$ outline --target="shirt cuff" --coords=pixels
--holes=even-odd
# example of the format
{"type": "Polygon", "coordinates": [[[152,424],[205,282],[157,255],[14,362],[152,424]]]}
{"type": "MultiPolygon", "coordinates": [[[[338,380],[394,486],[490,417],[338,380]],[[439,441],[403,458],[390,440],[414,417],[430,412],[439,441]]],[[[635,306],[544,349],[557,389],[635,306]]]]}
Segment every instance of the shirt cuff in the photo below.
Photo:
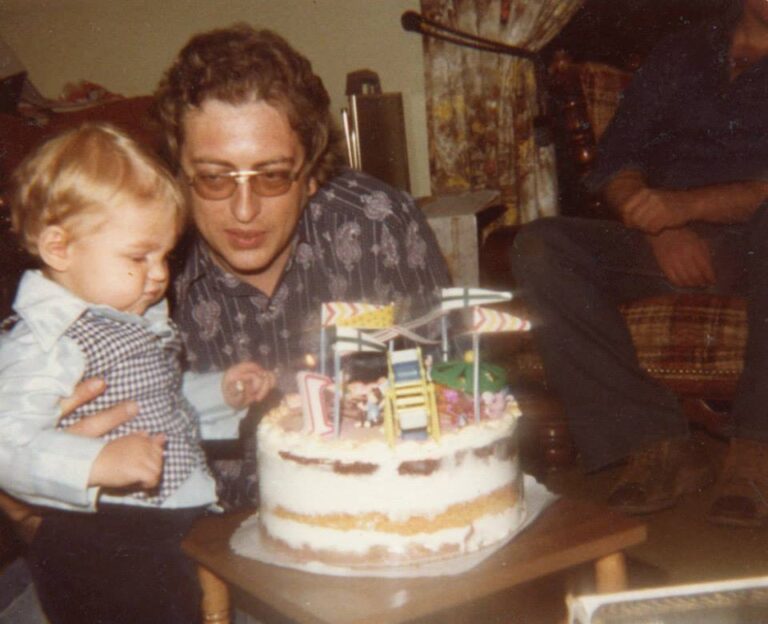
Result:
{"type": "Polygon", "coordinates": [[[57,430],[42,431],[35,439],[34,451],[26,447],[16,448],[13,461],[15,475],[10,486],[11,493],[30,503],[65,509],[82,510],[94,510],[100,488],[87,486],[93,464],[106,444],[104,440],[81,436],[57,430]]]}
{"type": "Polygon", "coordinates": [[[239,423],[247,413],[247,408],[238,410],[231,407],[225,402],[222,393],[222,386],[223,372],[201,373],[188,372],[184,374],[183,392],[187,398],[197,411],[200,418],[200,425],[201,437],[206,440],[235,439],[239,437],[239,423]]]}

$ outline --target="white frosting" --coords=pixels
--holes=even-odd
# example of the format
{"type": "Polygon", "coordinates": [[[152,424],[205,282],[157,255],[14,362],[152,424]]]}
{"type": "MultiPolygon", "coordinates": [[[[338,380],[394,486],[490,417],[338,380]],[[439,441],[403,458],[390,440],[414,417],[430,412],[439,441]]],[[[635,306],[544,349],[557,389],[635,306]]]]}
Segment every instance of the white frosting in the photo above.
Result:
{"type": "Polygon", "coordinates": [[[258,454],[261,501],[260,517],[267,534],[295,549],[323,550],[362,556],[372,548],[381,546],[394,556],[415,545],[436,553],[446,547],[468,553],[503,539],[517,528],[522,520],[522,491],[517,455],[510,447],[510,438],[514,430],[516,414],[511,408],[502,418],[473,423],[463,428],[444,432],[439,440],[401,441],[391,448],[379,430],[358,430],[340,438],[314,436],[300,432],[300,413],[285,408],[276,410],[262,420],[258,433],[258,454]],[[377,529],[340,529],[283,517],[276,510],[315,518],[325,516],[375,514],[395,522],[403,522],[413,517],[433,519],[450,508],[510,488],[518,495],[519,504],[500,513],[496,510],[459,527],[435,527],[434,531],[406,535],[377,529]],[[401,472],[403,462],[416,462],[416,471],[401,472]]]}

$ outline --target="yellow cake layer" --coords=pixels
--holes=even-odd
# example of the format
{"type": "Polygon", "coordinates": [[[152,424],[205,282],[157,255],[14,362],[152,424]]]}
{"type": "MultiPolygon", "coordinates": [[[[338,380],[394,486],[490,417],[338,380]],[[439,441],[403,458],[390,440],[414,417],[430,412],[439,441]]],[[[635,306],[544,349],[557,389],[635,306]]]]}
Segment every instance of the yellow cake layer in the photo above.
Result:
{"type": "Polygon", "coordinates": [[[371,512],[363,514],[347,514],[341,513],[317,515],[307,515],[290,511],[281,506],[276,507],[272,512],[274,516],[308,525],[343,531],[360,530],[397,534],[406,536],[468,526],[477,519],[502,512],[513,507],[518,502],[518,489],[512,486],[505,486],[494,491],[465,502],[453,504],[435,516],[412,516],[405,520],[397,521],[380,512],[371,512]]]}

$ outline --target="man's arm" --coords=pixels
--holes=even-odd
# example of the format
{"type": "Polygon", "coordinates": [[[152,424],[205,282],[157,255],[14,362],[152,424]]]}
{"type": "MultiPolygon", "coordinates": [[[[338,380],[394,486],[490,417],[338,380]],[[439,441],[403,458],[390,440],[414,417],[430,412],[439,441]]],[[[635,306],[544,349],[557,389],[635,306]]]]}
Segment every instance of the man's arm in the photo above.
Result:
{"type": "Polygon", "coordinates": [[[647,186],[642,173],[637,170],[628,169],[620,172],[608,181],[604,189],[604,195],[609,204],[617,213],[627,227],[638,229],[649,234],[657,234],[665,229],[681,227],[695,221],[715,223],[735,223],[747,221],[768,197],[768,182],[760,180],[727,183],[682,190],[653,189],[647,186]]]}
{"type": "Polygon", "coordinates": [[[686,226],[692,221],[706,221],[714,223],[724,223],[746,221],[768,196],[768,183],[760,181],[737,182],[685,190],[670,191],[648,188],[641,171],[628,169],[620,172],[608,181],[604,189],[605,198],[627,226],[644,232],[662,271],[671,284],[681,287],[702,287],[714,284],[716,279],[709,247],[705,240],[686,226]]]}

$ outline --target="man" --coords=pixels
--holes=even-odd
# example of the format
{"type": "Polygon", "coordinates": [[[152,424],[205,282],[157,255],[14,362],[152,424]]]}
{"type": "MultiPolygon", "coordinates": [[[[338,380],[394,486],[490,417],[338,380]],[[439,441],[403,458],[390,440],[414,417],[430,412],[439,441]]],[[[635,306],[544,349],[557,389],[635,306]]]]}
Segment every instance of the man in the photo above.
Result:
{"type": "MultiPolygon", "coordinates": [[[[181,329],[190,366],[196,371],[220,370],[246,358],[277,370],[282,389],[290,389],[308,354],[319,355],[320,303],[331,301],[396,302],[407,317],[424,313],[437,303],[437,290],[449,282],[446,266],[426,221],[409,197],[364,174],[340,168],[337,134],[329,111],[330,98],[308,61],[275,33],[238,25],[193,36],[163,77],[156,96],[172,159],[187,188],[196,232],[184,266],[176,281],[176,320],[181,329]]],[[[255,465],[225,460],[216,463],[222,499],[230,508],[255,502],[255,465]]],[[[244,430],[246,446],[254,435],[244,430]]]]}
{"type": "Polygon", "coordinates": [[[749,301],[749,341],[744,371],[733,407],[735,431],[709,519],[722,524],[760,526],[768,521],[768,340],[763,320],[768,314],[768,216],[763,202],[768,196],[768,32],[768,1],[743,0],[732,17],[686,30],[662,43],[639,70],[600,145],[597,169],[587,183],[602,193],[623,222],[558,218],[531,223],[516,239],[514,253],[515,276],[537,318],[536,334],[549,379],[563,403],[586,470],[595,470],[627,457],[627,465],[609,498],[609,503],[629,513],[647,513],[673,505],[682,494],[706,486],[713,480],[712,470],[702,452],[691,443],[676,397],[640,371],[628,331],[616,307],[620,302],[653,294],[695,291],[747,294],[749,301]]]}

